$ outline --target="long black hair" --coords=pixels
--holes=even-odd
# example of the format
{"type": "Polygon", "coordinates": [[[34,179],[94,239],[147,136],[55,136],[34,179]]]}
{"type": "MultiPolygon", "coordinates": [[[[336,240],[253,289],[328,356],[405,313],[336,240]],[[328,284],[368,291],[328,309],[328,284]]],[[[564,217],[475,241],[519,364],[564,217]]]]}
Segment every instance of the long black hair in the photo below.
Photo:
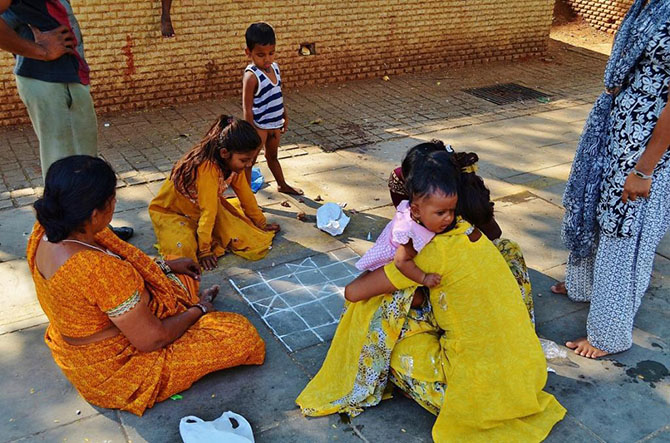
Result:
{"type": "Polygon", "coordinates": [[[197,198],[189,191],[196,179],[198,167],[206,160],[216,163],[222,170],[226,170],[227,166],[220,154],[220,148],[226,148],[229,152],[238,153],[244,153],[256,150],[261,145],[261,140],[255,128],[249,122],[229,116],[221,115],[202,139],[177,161],[171,172],[170,178],[173,182],[175,187],[181,194],[193,198],[197,198]]]}
{"type": "Polygon", "coordinates": [[[54,162],[47,171],[43,196],[33,204],[39,223],[44,227],[48,240],[53,243],[57,243],[68,237],[72,232],[79,231],[92,214],[95,209],[103,210],[115,194],[116,188],[116,176],[110,165],[105,161],[99,158],[86,155],[74,155],[54,162]]]}
{"type": "Polygon", "coordinates": [[[490,222],[494,215],[494,204],[490,199],[490,191],[485,185],[483,180],[476,172],[475,166],[479,159],[477,154],[473,152],[458,152],[454,153],[453,160],[459,171],[459,196],[458,205],[461,215],[468,221],[476,226],[484,226],[490,222]]]}

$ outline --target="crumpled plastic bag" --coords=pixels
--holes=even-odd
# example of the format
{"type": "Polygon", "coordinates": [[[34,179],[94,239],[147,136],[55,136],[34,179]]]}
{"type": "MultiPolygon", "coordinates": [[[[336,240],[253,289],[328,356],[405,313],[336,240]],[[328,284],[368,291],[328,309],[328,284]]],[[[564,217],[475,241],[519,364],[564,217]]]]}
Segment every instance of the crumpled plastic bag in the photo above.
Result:
{"type": "Polygon", "coordinates": [[[220,417],[212,421],[205,421],[195,416],[186,416],[181,419],[179,428],[181,437],[184,443],[254,443],[254,439],[252,429],[247,420],[242,416],[227,410],[220,417]]]}
{"type": "Polygon", "coordinates": [[[251,186],[252,192],[256,193],[259,189],[260,190],[264,183],[264,176],[263,176],[259,167],[253,167],[251,173],[251,186]]]}
{"type": "Polygon", "coordinates": [[[328,233],[334,237],[343,233],[350,220],[339,205],[335,203],[330,202],[324,204],[318,209],[316,214],[317,222],[317,227],[321,230],[328,233]]]}

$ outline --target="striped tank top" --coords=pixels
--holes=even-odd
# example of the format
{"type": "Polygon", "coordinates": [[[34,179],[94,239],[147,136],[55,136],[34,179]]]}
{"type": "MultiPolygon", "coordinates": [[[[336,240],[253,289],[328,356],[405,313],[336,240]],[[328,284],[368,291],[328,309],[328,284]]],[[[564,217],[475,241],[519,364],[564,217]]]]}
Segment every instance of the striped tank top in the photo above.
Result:
{"type": "Polygon", "coordinates": [[[276,75],[277,83],[273,84],[266,74],[253,64],[249,64],[245,70],[253,73],[256,77],[258,81],[258,85],[254,97],[252,110],[254,122],[257,127],[261,129],[280,129],[284,124],[284,110],[283,99],[281,89],[281,79],[278,64],[273,62],[272,67],[276,75]]]}

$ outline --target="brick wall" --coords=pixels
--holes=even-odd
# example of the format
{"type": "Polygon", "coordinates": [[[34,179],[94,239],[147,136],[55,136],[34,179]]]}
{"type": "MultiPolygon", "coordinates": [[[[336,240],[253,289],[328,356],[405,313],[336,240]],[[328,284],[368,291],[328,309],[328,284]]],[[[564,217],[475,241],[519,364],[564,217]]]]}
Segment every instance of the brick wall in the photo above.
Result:
{"type": "MultiPolygon", "coordinates": [[[[267,0],[176,0],[173,4],[172,17],[177,36],[171,39],[160,38],[160,2],[156,0],[71,0],[84,34],[87,58],[92,70],[92,90],[98,113],[113,112],[240,93],[242,71],[247,62],[244,52],[244,30],[253,21],[267,21],[275,27],[278,39],[276,62],[280,65],[286,87],[400,74],[456,65],[540,55],[546,51],[554,0],[511,0],[503,2],[499,0],[294,0],[287,2],[267,0]],[[298,46],[306,42],[315,42],[317,55],[298,56],[298,46]]],[[[13,57],[6,53],[0,53],[0,126],[28,122],[24,108],[17,95],[12,74],[13,57]]]]}
{"type": "Polygon", "coordinates": [[[602,31],[613,33],[615,32],[627,12],[633,4],[634,0],[556,0],[566,3],[578,16],[582,17],[592,26],[602,31]]]}

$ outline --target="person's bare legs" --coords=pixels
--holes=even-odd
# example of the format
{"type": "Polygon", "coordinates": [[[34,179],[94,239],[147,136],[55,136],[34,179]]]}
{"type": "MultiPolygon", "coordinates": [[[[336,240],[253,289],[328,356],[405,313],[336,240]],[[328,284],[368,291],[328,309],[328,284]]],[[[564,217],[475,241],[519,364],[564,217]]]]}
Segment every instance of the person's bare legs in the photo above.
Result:
{"type": "Polygon", "coordinates": [[[279,192],[294,195],[303,195],[304,193],[301,189],[288,185],[285,180],[281,166],[278,159],[278,150],[280,142],[280,130],[267,130],[267,137],[265,141],[265,156],[268,166],[277,182],[279,192]]]}
{"type": "Polygon", "coordinates": [[[245,172],[248,183],[251,185],[251,178],[253,165],[256,165],[257,157],[261,150],[265,145],[268,135],[268,131],[260,128],[255,128],[261,140],[261,144],[256,153],[251,167],[245,168],[245,172]]]}
{"type": "Polygon", "coordinates": [[[172,0],[161,0],[162,7],[161,18],[161,32],[163,37],[174,37],[175,34],[171,20],[171,16],[170,12],[171,8],[172,0]]]}

